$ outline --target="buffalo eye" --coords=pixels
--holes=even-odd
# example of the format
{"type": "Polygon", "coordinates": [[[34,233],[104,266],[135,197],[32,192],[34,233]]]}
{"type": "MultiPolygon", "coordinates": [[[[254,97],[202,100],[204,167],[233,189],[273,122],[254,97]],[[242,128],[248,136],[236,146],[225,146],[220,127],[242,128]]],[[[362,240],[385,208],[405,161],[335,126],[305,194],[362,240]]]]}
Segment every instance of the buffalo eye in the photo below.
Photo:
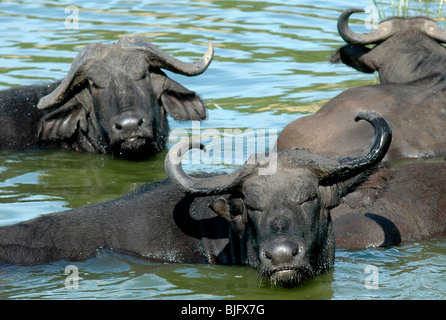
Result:
{"type": "Polygon", "coordinates": [[[254,204],[245,203],[245,206],[247,210],[252,211],[262,211],[261,207],[256,203],[254,204]]]}
{"type": "Polygon", "coordinates": [[[97,85],[97,83],[90,79],[88,80],[90,87],[91,87],[98,90],[102,88],[101,87],[97,85]]]}
{"type": "Polygon", "coordinates": [[[311,202],[317,199],[318,196],[317,193],[311,193],[306,199],[302,201],[298,201],[298,205],[301,205],[308,202],[311,202]]]}
{"type": "Polygon", "coordinates": [[[139,79],[138,81],[142,81],[146,79],[147,77],[147,73],[146,73],[142,74],[142,75],[139,79]]]}

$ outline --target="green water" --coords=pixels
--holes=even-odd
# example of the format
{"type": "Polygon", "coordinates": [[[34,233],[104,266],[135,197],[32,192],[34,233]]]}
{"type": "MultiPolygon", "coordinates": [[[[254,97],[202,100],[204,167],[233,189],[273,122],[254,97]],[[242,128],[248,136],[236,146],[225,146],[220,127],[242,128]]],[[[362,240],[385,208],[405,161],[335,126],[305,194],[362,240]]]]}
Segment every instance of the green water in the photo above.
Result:
{"type": "MultiPolygon", "coordinates": [[[[336,31],[336,20],[342,10],[352,5],[349,1],[145,1],[75,2],[79,17],[77,26],[69,19],[70,11],[64,12],[68,2],[43,0],[39,1],[0,1],[0,8],[0,89],[55,80],[65,76],[72,60],[85,45],[95,41],[110,43],[125,35],[138,35],[146,38],[176,57],[188,61],[198,59],[205,50],[207,42],[211,40],[215,47],[215,57],[209,69],[200,76],[189,78],[169,73],[170,77],[200,94],[208,107],[208,119],[200,124],[200,130],[215,129],[223,134],[234,129],[279,131],[290,121],[315,111],[329,99],[349,87],[378,82],[375,75],[362,74],[345,66],[331,65],[328,61],[329,54],[343,43],[336,31]]],[[[197,265],[156,264],[107,251],[98,252],[97,257],[81,262],[60,261],[48,265],[28,267],[12,266],[0,267],[0,299],[444,299],[446,295],[446,238],[438,238],[384,249],[356,251],[337,250],[335,267],[328,273],[314,279],[295,289],[272,288],[260,283],[256,271],[249,268],[197,265]],[[67,286],[65,268],[75,266],[79,277],[76,287],[67,286]]],[[[165,152],[145,162],[132,162],[102,155],[78,154],[60,150],[41,150],[21,152],[0,151],[0,225],[27,220],[39,215],[106,201],[123,195],[143,183],[157,181],[165,177],[163,166],[165,152]]],[[[187,165],[190,171],[231,171],[237,164],[187,165]]],[[[171,128],[192,134],[192,123],[170,120],[171,128]]],[[[362,26],[366,15],[358,15],[351,28],[363,32],[368,31],[362,26]]],[[[385,16],[391,15],[394,9],[383,1],[379,7],[385,16]]],[[[438,2],[429,2],[427,11],[437,18],[438,2]]],[[[371,1],[358,1],[353,5],[365,8],[371,1]]],[[[413,14],[418,14],[418,2],[413,1],[413,14]]],[[[174,136],[168,146],[176,142],[174,136]]]]}

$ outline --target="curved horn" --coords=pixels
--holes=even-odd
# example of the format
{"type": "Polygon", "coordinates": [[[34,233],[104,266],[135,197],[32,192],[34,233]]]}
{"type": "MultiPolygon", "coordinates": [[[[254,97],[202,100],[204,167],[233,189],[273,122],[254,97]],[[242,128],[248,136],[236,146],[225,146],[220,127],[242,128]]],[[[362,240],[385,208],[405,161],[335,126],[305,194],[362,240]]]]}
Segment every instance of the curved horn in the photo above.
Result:
{"type": "Polygon", "coordinates": [[[237,170],[227,175],[221,175],[214,177],[200,178],[192,177],[185,173],[181,165],[181,159],[186,152],[192,148],[197,148],[204,150],[204,145],[196,141],[184,141],[178,143],[170,149],[165,159],[165,169],[168,176],[180,190],[188,194],[201,195],[201,196],[221,194],[227,193],[232,190],[236,189],[253,170],[256,165],[251,165],[249,160],[241,167],[237,170]]]}
{"type": "Polygon", "coordinates": [[[85,47],[76,57],[73,61],[69,71],[67,75],[56,89],[49,94],[41,98],[37,105],[37,109],[47,109],[59,106],[65,103],[70,98],[73,96],[73,92],[80,91],[86,81],[85,72],[92,63],[97,60],[97,58],[101,53],[105,46],[101,43],[92,43],[85,47]]]}
{"type": "Polygon", "coordinates": [[[441,28],[433,21],[426,21],[425,23],[424,30],[427,35],[433,39],[438,41],[442,43],[446,43],[446,30],[445,30],[441,28]]]}
{"type": "Polygon", "coordinates": [[[205,53],[197,62],[189,63],[184,62],[172,57],[145,39],[138,37],[123,37],[117,43],[123,48],[143,51],[146,55],[151,66],[166,69],[173,72],[189,76],[194,76],[203,73],[208,67],[213,57],[214,51],[212,43],[209,41],[207,49],[205,53]]]}
{"type": "Polygon", "coordinates": [[[350,44],[356,45],[373,44],[379,43],[389,38],[392,34],[392,21],[385,21],[379,24],[379,28],[363,34],[353,32],[348,25],[348,22],[350,15],[356,12],[365,12],[365,10],[358,8],[351,8],[344,11],[340,16],[337,23],[338,31],[341,36],[343,40],[350,44]]]}
{"type": "Polygon", "coordinates": [[[357,114],[354,121],[364,120],[370,123],[374,129],[375,137],[365,156],[346,157],[337,161],[338,163],[332,169],[334,173],[330,174],[340,178],[350,177],[371,168],[382,160],[387,152],[392,140],[392,131],[386,119],[377,113],[372,111],[364,111],[357,114]]]}
{"type": "MultiPolygon", "coordinates": [[[[78,91],[83,87],[87,80],[85,76],[85,72],[91,64],[100,59],[106,51],[104,48],[113,48],[109,45],[104,45],[101,43],[92,43],[83,49],[75,58],[67,75],[56,89],[48,95],[41,98],[37,106],[38,109],[47,109],[59,106],[64,103],[78,91]]],[[[143,51],[147,56],[152,66],[162,68],[185,75],[192,76],[197,75],[205,71],[209,65],[213,57],[213,47],[211,42],[209,42],[207,50],[201,59],[193,63],[186,63],[171,57],[143,38],[137,37],[124,37],[119,40],[117,45],[123,48],[143,51]]]]}
{"type": "MultiPolygon", "coordinates": [[[[327,180],[334,176],[337,180],[347,179],[375,166],[383,159],[391,143],[392,135],[390,126],[384,117],[372,111],[359,112],[354,121],[365,120],[371,124],[374,129],[375,137],[365,156],[361,155],[354,157],[347,157],[337,160],[325,159],[312,154],[306,149],[292,149],[282,152],[280,156],[284,158],[290,155],[293,160],[283,161],[292,166],[309,165],[320,172],[321,176],[321,180],[327,180]]],[[[183,171],[181,164],[181,160],[184,154],[192,148],[198,148],[204,151],[204,145],[196,141],[183,141],[171,148],[168,153],[165,160],[165,169],[168,176],[179,189],[188,194],[192,194],[200,196],[223,194],[237,189],[254,170],[258,165],[249,159],[242,167],[230,174],[213,177],[199,178],[190,176],[183,171]]]]}

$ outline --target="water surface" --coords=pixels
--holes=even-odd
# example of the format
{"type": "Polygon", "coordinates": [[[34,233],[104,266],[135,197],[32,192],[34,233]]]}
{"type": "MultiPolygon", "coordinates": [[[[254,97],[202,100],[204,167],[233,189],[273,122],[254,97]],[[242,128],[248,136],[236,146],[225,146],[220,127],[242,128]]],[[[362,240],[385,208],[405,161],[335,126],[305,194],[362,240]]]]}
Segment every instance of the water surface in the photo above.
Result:
{"type": "MultiPolygon", "coordinates": [[[[200,130],[215,129],[222,134],[230,137],[234,129],[279,132],[289,122],[317,110],[328,100],[349,87],[377,83],[376,75],[362,74],[345,66],[329,64],[328,59],[331,52],[343,44],[336,30],[336,20],[340,13],[353,3],[344,0],[328,1],[174,1],[163,2],[138,0],[97,2],[75,1],[79,20],[76,24],[65,1],[0,1],[0,22],[3,28],[0,34],[0,89],[51,81],[65,77],[72,60],[85,45],[95,41],[110,43],[127,34],[145,37],[173,56],[188,61],[196,60],[202,55],[209,40],[215,45],[215,57],[209,69],[202,75],[191,78],[168,73],[170,77],[200,94],[208,107],[208,119],[200,124],[200,130]]],[[[246,267],[232,266],[156,264],[108,251],[99,251],[96,257],[82,262],[59,261],[48,265],[27,267],[6,266],[0,267],[0,299],[444,299],[446,290],[446,237],[383,249],[355,251],[337,250],[335,268],[295,289],[272,288],[259,282],[256,271],[246,267]],[[67,267],[76,269],[79,275],[78,286],[70,288],[69,273],[64,273],[67,267]]],[[[166,177],[163,168],[164,153],[143,162],[131,162],[103,155],[78,154],[61,150],[41,150],[37,151],[0,151],[0,225],[11,224],[45,214],[102,202],[122,196],[142,183],[157,181],[166,177]]],[[[187,165],[187,170],[230,171],[240,164],[187,165]]],[[[193,123],[170,120],[171,128],[192,134],[193,123]]],[[[352,21],[352,28],[363,33],[365,15],[359,15],[352,21]]],[[[388,17],[396,10],[387,2],[380,2],[380,13],[388,17]]],[[[434,17],[438,16],[438,2],[429,2],[426,11],[434,17]]],[[[418,2],[414,2],[409,13],[418,14],[418,2]]],[[[356,1],[354,6],[367,7],[370,1],[356,1]]],[[[168,147],[176,141],[174,136],[168,147]]]]}

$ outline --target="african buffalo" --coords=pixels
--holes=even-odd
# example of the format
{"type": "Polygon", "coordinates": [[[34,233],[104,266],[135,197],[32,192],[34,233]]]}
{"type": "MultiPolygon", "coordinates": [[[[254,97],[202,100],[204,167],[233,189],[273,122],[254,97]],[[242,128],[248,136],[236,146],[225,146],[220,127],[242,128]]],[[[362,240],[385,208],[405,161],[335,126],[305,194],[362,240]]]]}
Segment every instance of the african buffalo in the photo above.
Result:
{"type": "Polygon", "coordinates": [[[60,146],[70,150],[111,154],[131,159],[140,160],[164,149],[169,131],[166,113],[170,114],[175,120],[203,120],[206,116],[206,108],[198,96],[166,76],[162,69],[189,76],[198,75],[206,70],[213,57],[213,46],[209,43],[206,54],[196,63],[186,63],[171,57],[143,38],[135,37],[123,37],[116,43],[109,44],[93,43],[84,48],[75,58],[67,75],[63,80],[48,85],[14,88],[0,92],[0,118],[2,122],[0,129],[0,148],[7,149],[34,148],[40,146],[60,146]]]}
{"type": "Polygon", "coordinates": [[[379,71],[381,84],[356,87],[346,90],[331,100],[315,113],[298,119],[287,125],[278,137],[276,150],[281,151],[295,147],[308,148],[314,153],[329,157],[360,152],[368,145],[371,132],[370,127],[363,125],[352,125],[349,120],[359,111],[371,108],[389,121],[393,132],[393,143],[383,161],[392,161],[404,158],[437,157],[446,157],[446,92],[446,50],[439,42],[446,42],[446,32],[437,26],[434,21],[424,17],[405,18],[391,18],[380,23],[379,28],[366,34],[358,34],[351,31],[347,24],[349,16],[354,12],[364,11],[360,9],[350,9],[342,13],[338,21],[338,28],[341,35],[349,44],[339,50],[333,55],[332,60],[343,62],[365,72],[379,71]],[[365,46],[371,44],[377,44],[371,49],[365,46]]]}
{"type": "Polygon", "coordinates": [[[381,84],[399,84],[424,85],[430,87],[438,84],[444,88],[446,53],[445,49],[440,43],[446,43],[446,31],[440,28],[435,21],[428,17],[420,16],[408,18],[392,17],[381,22],[377,28],[365,34],[359,34],[352,31],[348,25],[349,16],[356,12],[364,12],[364,10],[356,8],[351,8],[344,11],[338,19],[338,31],[340,35],[348,44],[335,51],[330,58],[331,62],[336,63],[342,62],[364,73],[371,73],[378,71],[381,84]],[[369,49],[370,45],[376,45],[369,49]]]}
{"type": "Polygon", "coordinates": [[[7,263],[34,264],[62,259],[75,260],[88,258],[100,247],[109,248],[159,261],[193,263],[247,264],[258,269],[262,277],[282,286],[293,286],[302,282],[304,278],[312,277],[328,270],[334,263],[335,239],[330,210],[338,205],[342,196],[352,191],[354,185],[360,183],[372,173],[389,148],[391,132],[386,120],[373,112],[363,112],[355,120],[366,119],[375,129],[375,140],[364,155],[332,159],[317,156],[304,149],[292,149],[278,154],[276,171],[269,175],[260,175],[261,169],[268,165],[260,155],[256,161],[250,161],[231,174],[209,177],[191,177],[183,172],[180,159],[189,148],[199,146],[187,141],[174,146],[166,157],[166,171],[171,179],[147,185],[138,191],[110,202],[59,213],[50,214],[28,221],[0,228],[0,260],[7,263]]]}

